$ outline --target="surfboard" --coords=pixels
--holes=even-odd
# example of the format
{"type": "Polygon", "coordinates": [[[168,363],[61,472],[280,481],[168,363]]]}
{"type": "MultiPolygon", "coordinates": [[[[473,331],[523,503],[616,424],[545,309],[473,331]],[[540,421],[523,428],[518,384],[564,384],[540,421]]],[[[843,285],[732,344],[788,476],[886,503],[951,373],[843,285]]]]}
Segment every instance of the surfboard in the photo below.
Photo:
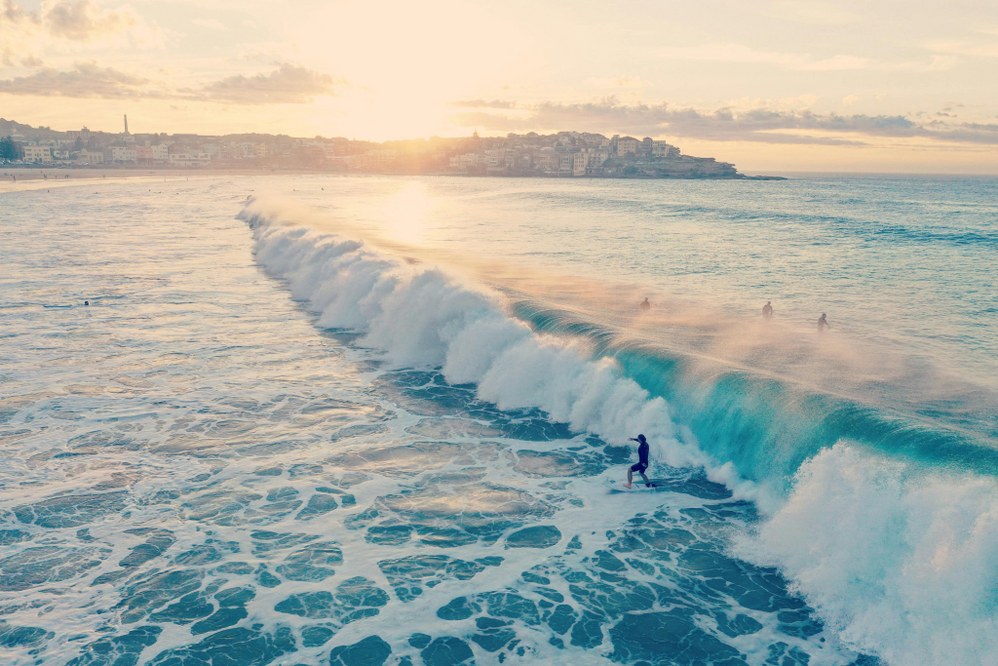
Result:
{"type": "Polygon", "coordinates": [[[643,481],[639,482],[635,481],[632,488],[625,487],[623,482],[616,482],[610,487],[609,492],[615,494],[620,493],[643,492],[649,492],[664,491],[668,489],[661,480],[651,479],[647,486],[643,481]]]}

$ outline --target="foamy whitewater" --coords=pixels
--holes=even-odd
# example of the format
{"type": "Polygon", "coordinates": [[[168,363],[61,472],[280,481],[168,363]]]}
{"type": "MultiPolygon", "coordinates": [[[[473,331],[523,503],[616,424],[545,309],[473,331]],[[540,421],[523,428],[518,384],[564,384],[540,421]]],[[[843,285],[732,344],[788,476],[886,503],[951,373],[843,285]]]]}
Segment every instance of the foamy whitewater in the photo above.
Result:
{"type": "Polygon", "coordinates": [[[592,181],[274,176],[137,181],[0,193],[0,664],[460,664],[464,663],[845,664],[993,664],[998,657],[998,311],[998,180],[807,177],[783,182],[592,181]],[[655,490],[622,491],[638,432],[649,437],[655,490]],[[824,311],[832,328],[819,334],[815,322],[824,311]],[[770,321],[759,314],[768,299],[776,310],[770,321]]]}

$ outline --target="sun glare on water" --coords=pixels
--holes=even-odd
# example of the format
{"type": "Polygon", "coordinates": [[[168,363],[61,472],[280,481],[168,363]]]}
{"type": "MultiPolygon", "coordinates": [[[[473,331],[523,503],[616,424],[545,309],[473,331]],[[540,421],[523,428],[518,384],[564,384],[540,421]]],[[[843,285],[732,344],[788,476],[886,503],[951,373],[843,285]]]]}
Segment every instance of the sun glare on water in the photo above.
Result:
{"type": "Polygon", "coordinates": [[[425,241],[429,216],[433,205],[432,199],[424,183],[413,182],[405,185],[385,200],[381,212],[384,219],[387,234],[391,240],[409,245],[420,245],[425,241]]]}

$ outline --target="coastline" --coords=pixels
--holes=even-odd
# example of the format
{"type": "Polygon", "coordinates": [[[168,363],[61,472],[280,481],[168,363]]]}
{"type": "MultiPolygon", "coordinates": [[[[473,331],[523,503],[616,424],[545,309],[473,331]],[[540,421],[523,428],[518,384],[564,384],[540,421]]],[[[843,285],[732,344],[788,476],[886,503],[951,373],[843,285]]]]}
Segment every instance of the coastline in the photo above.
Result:
{"type": "MultiPolygon", "coordinates": [[[[150,182],[166,182],[189,179],[195,177],[285,175],[308,174],[351,175],[414,175],[464,177],[557,179],[559,176],[501,176],[437,173],[420,174],[374,173],[370,172],[354,173],[338,171],[300,169],[278,170],[223,168],[187,168],[111,167],[104,168],[86,167],[63,167],[49,168],[21,165],[4,165],[0,170],[0,193],[24,191],[91,184],[143,180],[150,182]]],[[[593,176],[587,177],[603,180],[710,180],[729,181],[750,180],[754,181],[787,180],[784,176],[739,174],[735,177],[701,177],[603,176],[593,176]]]]}
{"type": "Polygon", "coordinates": [[[124,181],[171,182],[188,179],[192,177],[239,176],[261,175],[266,172],[248,169],[168,169],[146,168],[58,168],[52,169],[6,165],[0,168],[0,193],[46,189],[58,187],[77,186],[100,183],[105,184],[119,183],[124,181]]]}
{"type": "Polygon", "coordinates": [[[94,169],[90,168],[72,169],[44,169],[7,166],[0,169],[0,194],[8,192],[18,192],[81,185],[117,183],[125,181],[146,180],[150,182],[175,181],[191,174],[181,169],[94,169]]]}

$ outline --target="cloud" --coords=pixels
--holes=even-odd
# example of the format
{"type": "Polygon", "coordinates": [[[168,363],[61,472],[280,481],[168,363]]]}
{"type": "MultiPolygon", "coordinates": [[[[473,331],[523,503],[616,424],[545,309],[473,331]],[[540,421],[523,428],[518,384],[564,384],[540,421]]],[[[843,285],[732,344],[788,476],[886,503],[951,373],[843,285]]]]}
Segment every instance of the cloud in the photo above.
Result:
{"type": "Polygon", "coordinates": [[[43,4],[39,10],[29,11],[13,0],[4,0],[0,12],[0,24],[18,29],[44,33],[71,40],[88,41],[103,35],[127,31],[139,22],[133,11],[128,8],[121,8],[114,10],[103,10],[91,0],[61,0],[48,4],[43,4]]]}
{"type": "Polygon", "coordinates": [[[710,111],[673,107],[665,103],[656,105],[621,105],[613,97],[598,102],[571,104],[549,102],[531,106],[495,101],[475,105],[471,102],[460,102],[457,118],[462,124],[495,131],[544,131],[570,129],[594,132],[657,136],[667,135],[717,141],[748,141],[782,144],[861,145],[868,138],[923,138],[933,140],[998,146],[998,125],[945,122],[937,120],[921,124],[904,115],[822,114],[807,110],[776,110],[768,108],[739,109],[723,108],[710,111]]]}
{"type": "MultiPolygon", "coordinates": [[[[992,35],[982,39],[970,40],[932,41],[926,45],[931,50],[949,56],[960,56],[973,58],[992,59],[998,58],[998,42],[992,35]]],[[[944,56],[936,56],[941,58],[944,56]]]]}
{"type": "Polygon", "coordinates": [[[474,100],[460,100],[452,103],[453,106],[460,108],[475,108],[512,109],[516,108],[516,103],[502,100],[488,100],[476,99],[474,100]]]}
{"type": "Polygon", "coordinates": [[[193,18],[190,23],[198,26],[212,30],[221,31],[226,31],[228,30],[227,26],[217,19],[193,18]]]}
{"type": "Polygon", "coordinates": [[[102,68],[93,63],[77,63],[74,70],[60,71],[50,68],[44,68],[30,75],[0,81],[0,93],[20,95],[53,96],[80,98],[120,98],[146,96],[159,96],[147,88],[149,80],[131,75],[111,68],[102,68]]]}
{"type": "Polygon", "coordinates": [[[883,61],[847,54],[836,54],[824,57],[816,57],[808,53],[799,53],[762,50],[736,43],[706,43],[692,46],[667,46],[656,48],[653,55],[666,59],[737,64],[767,65],[783,69],[796,71],[819,72],[872,70],[881,71],[942,71],[950,68],[958,61],[954,58],[936,54],[923,61],[883,61]]]}
{"type": "Polygon", "coordinates": [[[278,69],[268,74],[258,74],[253,76],[235,75],[210,84],[197,91],[191,91],[191,96],[209,101],[245,104],[289,103],[303,103],[311,101],[315,96],[332,93],[333,80],[330,76],[301,67],[284,63],[279,65],[278,69]]]}
{"type": "Polygon", "coordinates": [[[108,67],[102,67],[92,63],[77,63],[71,70],[57,70],[53,68],[42,68],[31,74],[0,81],[0,93],[51,97],[56,96],[75,98],[150,98],[240,104],[295,103],[309,102],[315,95],[331,93],[333,81],[329,76],[289,64],[281,64],[274,72],[252,76],[237,75],[211,83],[198,90],[186,89],[172,89],[161,81],[155,81],[108,67]]]}
{"type": "Polygon", "coordinates": [[[836,55],[824,58],[815,58],[809,54],[803,54],[760,50],[740,44],[728,43],[710,43],[693,46],[662,47],[656,50],[657,54],[672,59],[699,61],[772,65],[791,70],[814,71],[859,70],[870,68],[871,63],[869,59],[856,56],[836,55]]]}
{"type": "Polygon", "coordinates": [[[0,0],[0,63],[10,66],[26,58],[55,54],[69,50],[78,57],[82,48],[98,48],[113,45],[134,48],[161,47],[164,42],[160,31],[144,22],[131,8],[104,9],[92,0],[60,0],[43,2],[37,10],[29,10],[14,0],[0,0]]]}
{"type": "Polygon", "coordinates": [[[136,24],[136,17],[131,11],[124,9],[113,11],[103,11],[89,0],[80,0],[76,2],[68,1],[58,2],[50,7],[44,15],[44,21],[53,34],[71,40],[89,41],[103,35],[124,32],[136,24]]]}

